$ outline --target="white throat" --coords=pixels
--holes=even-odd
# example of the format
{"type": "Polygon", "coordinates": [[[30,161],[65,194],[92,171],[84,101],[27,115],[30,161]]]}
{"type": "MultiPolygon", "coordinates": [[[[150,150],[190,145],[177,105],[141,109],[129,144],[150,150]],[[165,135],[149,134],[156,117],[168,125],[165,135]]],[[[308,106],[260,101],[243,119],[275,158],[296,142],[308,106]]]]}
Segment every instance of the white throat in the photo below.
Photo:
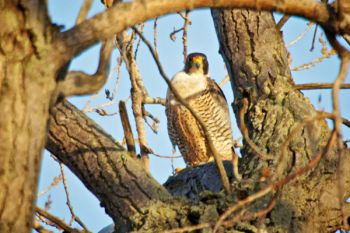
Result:
{"type": "Polygon", "coordinates": [[[181,71],[174,75],[174,76],[171,81],[171,82],[173,86],[178,92],[182,98],[186,98],[198,94],[207,88],[207,76],[202,74],[193,73],[189,75],[183,71],[181,71]]]}

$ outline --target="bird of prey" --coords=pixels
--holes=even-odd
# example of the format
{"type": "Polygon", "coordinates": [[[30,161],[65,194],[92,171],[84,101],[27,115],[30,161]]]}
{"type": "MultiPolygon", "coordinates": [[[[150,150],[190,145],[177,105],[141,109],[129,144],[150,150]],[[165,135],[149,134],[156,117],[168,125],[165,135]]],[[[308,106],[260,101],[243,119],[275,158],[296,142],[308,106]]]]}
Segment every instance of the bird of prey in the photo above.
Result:
{"type": "MultiPolygon", "coordinates": [[[[236,178],[239,178],[238,169],[238,158],[234,152],[231,123],[226,99],[222,91],[215,81],[211,79],[208,74],[209,65],[206,56],[201,53],[190,53],[187,58],[184,69],[173,76],[171,83],[173,87],[183,100],[187,102],[190,107],[201,120],[207,130],[215,148],[223,160],[234,160],[234,170],[236,178]]],[[[166,113],[168,125],[168,133],[171,141],[174,148],[178,147],[188,167],[189,166],[196,166],[207,162],[211,160],[213,155],[208,142],[203,131],[202,127],[189,110],[178,101],[170,90],[167,91],[166,104],[166,113]]]]}

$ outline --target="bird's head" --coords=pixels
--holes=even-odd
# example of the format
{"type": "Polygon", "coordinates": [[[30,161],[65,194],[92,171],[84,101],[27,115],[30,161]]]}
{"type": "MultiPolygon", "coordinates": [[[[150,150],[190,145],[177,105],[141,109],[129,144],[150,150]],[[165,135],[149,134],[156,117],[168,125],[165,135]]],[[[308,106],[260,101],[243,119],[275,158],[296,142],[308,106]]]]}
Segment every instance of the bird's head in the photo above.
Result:
{"type": "Polygon", "coordinates": [[[186,60],[185,69],[184,69],[186,73],[190,74],[194,73],[207,75],[208,73],[208,69],[209,67],[207,59],[205,54],[201,53],[192,53],[188,55],[186,60]]]}

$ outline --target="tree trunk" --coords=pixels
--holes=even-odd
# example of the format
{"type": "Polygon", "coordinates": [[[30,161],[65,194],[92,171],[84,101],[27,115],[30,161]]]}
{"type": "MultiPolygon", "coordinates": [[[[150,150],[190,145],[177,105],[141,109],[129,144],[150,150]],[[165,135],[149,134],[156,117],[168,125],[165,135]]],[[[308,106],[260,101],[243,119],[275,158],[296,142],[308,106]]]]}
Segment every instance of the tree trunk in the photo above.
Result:
{"type": "MultiPolygon", "coordinates": [[[[247,128],[251,140],[260,150],[255,150],[245,142],[243,152],[243,161],[241,161],[241,167],[246,179],[254,180],[254,186],[250,188],[255,191],[271,182],[270,177],[263,177],[266,171],[277,176],[275,181],[305,165],[317,154],[321,152],[327,143],[330,133],[325,120],[319,121],[315,120],[294,133],[293,131],[306,119],[316,115],[316,111],[307,98],[299,91],[294,89],[287,58],[288,53],[285,47],[280,33],[276,27],[272,14],[267,12],[257,12],[245,10],[211,10],[220,44],[220,51],[228,68],[235,97],[234,109],[241,128],[247,128]],[[282,151],[282,145],[288,138],[287,154],[282,151]],[[244,119],[240,116],[243,110],[244,119]],[[279,161],[281,155],[285,156],[279,161]],[[275,168],[281,166],[281,170],[275,168]]],[[[349,215],[349,209],[345,201],[345,196],[339,199],[338,190],[339,185],[343,186],[347,196],[350,192],[349,186],[350,166],[343,166],[343,179],[340,185],[336,171],[339,161],[339,149],[345,149],[340,147],[334,148],[323,158],[317,168],[303,176],[299,176],[297,182],[284,187],[278,199],[276,207],[269,215],[272,224],[267,224],[268,232],[274,232],[280,230],[284,232],[330,232],[347,224],[343,219],[347,219],[349,215]]]]}
{"type": "Polygon", "coordinates": [[[51,31],[45,1],[8,1],[0,0],[0,7],[0,104],[2,113],[0,119],[0,232],[29,232],[31,228],[33,211],[42,151],[45,141],[49,111],[49,105],[55,85],[55,68],[49,56],[50,51],[51,31]]]}

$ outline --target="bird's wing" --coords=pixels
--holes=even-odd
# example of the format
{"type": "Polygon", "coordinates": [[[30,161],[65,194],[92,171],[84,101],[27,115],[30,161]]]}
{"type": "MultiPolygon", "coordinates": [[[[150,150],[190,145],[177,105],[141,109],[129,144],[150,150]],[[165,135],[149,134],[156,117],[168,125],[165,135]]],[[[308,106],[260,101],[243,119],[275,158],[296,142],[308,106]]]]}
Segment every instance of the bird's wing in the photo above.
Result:
{"type": "Polygon", "coordinates": [[[227,100],[222,90],[218,84],[212,79],[208,78],[208,85],[210,92],[211,92],[218,103],[225,108],[225,111],[227,108],[227,112],[229,111],[228,109],[227,100]]]}
{"type": "Polygon", "coordinates": [[[172,118],[176,117],[176,109],[173,109],[177,107],[173,105],[171,105],[171,100],[175,99],[174,98],[173,94],[168,89],[166,100],[165,110],[167,119],[167,124],[168,134],[173,147],[174,149],[176,145],[178,145],[177,134],[176,127],[173,126],[174,119],[172,118]]]}

